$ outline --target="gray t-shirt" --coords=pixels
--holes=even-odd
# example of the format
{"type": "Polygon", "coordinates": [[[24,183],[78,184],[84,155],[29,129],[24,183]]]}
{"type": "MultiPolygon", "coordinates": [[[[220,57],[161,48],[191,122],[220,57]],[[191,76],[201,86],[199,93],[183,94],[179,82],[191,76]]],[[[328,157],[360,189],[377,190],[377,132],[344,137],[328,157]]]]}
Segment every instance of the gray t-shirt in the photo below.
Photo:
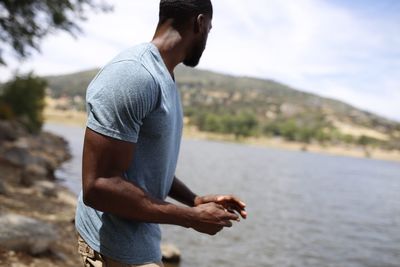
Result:
{"type": "MultiPolygon", "coordinates": [[[[179,151],[183,125],[181,101],[176,85],[165,65],[157,48],[152,43],[145,43],[122,52],[102,69],[89,85],[86,96],[88,117],[87,127],[101,134],[117,139],[136,143],[134,158],[129,168],[124,174],[124,178],[137,184],[152,196],[162,200],[166,198],[170,189],[175,172],[179,151]]],[[[104,213],[87,206],[82,202],[82,191],[78,200],[76,215],[76,228],[85,241],[96,251],[115,260],[128,264],[141,264],[161,261],[160,243],[161,239],[161,232],[158,224],[144,223],[122,219],[109,213],[104,213]]]]}

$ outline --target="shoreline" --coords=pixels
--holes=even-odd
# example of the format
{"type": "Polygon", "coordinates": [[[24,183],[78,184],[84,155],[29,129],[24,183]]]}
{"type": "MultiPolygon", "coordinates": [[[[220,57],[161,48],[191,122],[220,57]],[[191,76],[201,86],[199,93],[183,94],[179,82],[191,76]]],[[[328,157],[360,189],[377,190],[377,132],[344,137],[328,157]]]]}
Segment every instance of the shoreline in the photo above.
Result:
{"type": "Polygon", "coordinates": [[[20,125],[6,121],[1,121],[1,132],[8,134],[0,142],[0,225],[0,266],[39,267],[65,266],[69,267],[81,265],[80,259],[76,248],[77,244],[75,234],[74,220],[76,203],[76,196],[70,189],[62,185],[55,175],[55,171],[71,157],[68,144],[64,138],[48,132],[44,131],[34,135],[28,133],[20,125]]]}
{"type": "Polygon", "coordinates": [[[295,142],[291,142],[284,140],[281,138],[253,137],[236,140],[233,135],[225,135],[206,132],[201,132],[195,129],[191,129],[189,127],[184,130],[184,138],[190,140],[205,140],[234,143],[246,145],[259,148],[269,148],[286,150],[291,151],[297,151],[314,153],[326,155],[350,157],[377,160],[382,160],[396,162],[400,162],[400,151],[390,151],[373,148],[364,148],[352,145],[332,145],[308,144],[295,142]]]}
{"type": "MultiPolygon", "coordinates": [[[[340,145],[333,145],[307,144],[295,142],[291,142],[275,137],[254,137],[244,138],[237,140],[233,135],[229,135],[214,133],[198,131],[195,127],[185,124],[183,132],[183,138],[189,140],[205,140],[225,142],[247,145],[260,148],[270,148],[317,153],[326,155],[343,156],[389,161],[400,162],[400,151],[390,151],[368,147],[367,149],[360,146],[338,144],[340,145]]],[[[86,112],[81,112],[68,110],[64,111],[46,108],[44,114],[45,122],[84,127],[86,122],[86,112]]]]}

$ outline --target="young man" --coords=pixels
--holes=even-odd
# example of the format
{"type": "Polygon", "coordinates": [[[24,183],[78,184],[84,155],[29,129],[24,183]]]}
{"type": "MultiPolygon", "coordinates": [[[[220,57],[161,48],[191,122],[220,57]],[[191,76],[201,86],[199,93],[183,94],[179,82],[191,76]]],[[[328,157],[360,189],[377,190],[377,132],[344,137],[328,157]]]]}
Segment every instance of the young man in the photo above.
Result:
{"type": "Polygon", "coordinates": [[[182,112],[179,94],[174,79],[174,68],[180,63],[193,67],[197,65],[205,48],[209,31],[211,30],[212,6],[210,0],[161,0],[159,22],[152,42],[139,45],[123,52],[115,58],[100,71],[88,87],[87,94],[88,121],[84,141],[83,164],[83,190],[79,197],[76,218],[76,227],[79,234],[79,250],[86,266],[162,266],[160,247],[161,234],[158,224],[172,224],[194,229],[199,232],[214,235],[225,227],[233,226],[231,220],[239,220],[239,215],[246,217],[245,204],[231,195],[197,196],[174,175],[177,162],[182,130],[182,112]],[[188,206],[171,204],[164,200],[169,196],[188,206]]]}

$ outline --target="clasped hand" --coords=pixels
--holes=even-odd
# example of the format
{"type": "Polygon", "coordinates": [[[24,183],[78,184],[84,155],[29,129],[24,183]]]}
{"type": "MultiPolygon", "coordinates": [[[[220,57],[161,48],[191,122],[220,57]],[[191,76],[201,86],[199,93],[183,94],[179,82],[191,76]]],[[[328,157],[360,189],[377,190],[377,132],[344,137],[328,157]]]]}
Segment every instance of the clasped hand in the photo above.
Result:
{"type": "Polygon", "coordinates": [[[198,215],[198,220],[192,228],[200,232],[212,235],[214,235],[220,231],[225,227],[232,227],[232,221],[240,221],[239,214],[244,220],[247,216],[245,209],[246,204],[238,198],[231,195],[209,195],[207,196],[197,196],[194,201],[195,209],[198,215]]]}

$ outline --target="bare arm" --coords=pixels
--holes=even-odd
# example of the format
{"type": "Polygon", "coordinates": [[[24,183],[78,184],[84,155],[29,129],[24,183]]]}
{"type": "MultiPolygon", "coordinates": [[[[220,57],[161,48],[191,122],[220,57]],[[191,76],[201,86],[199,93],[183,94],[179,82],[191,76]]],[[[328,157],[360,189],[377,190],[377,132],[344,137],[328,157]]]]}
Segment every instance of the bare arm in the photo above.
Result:
{"type": "Polygon", "coordinates": [[[238,217],[226,212],[222,206],[215,203],[207,203],[212,205],[204,205],[194,208],[178,206],[170,203],[153,198],[138,186],[122,177],[123,173],[129,168],[130,163],[135,155],[135,144],[128,142],[118,140],[102,135],[88,128],[85,133],[83,157],[83,167],[82,171],[83,183],[83,198],[86,205],[101,211],[110,213],[126,219],[155,223],[173,224],[193,228],[198,231],[207,233],[214,234],[220,230],[225,226],[231,226],[230,220],[236,220],[238,217]]]}
{"type": "Polygon", "coordinates": [[[170,197],[190,207],[196,206],[195,205],[195,198],[198,196],[190,190],[182,181],[175,176],[169,193],[169,197],[170,197]]]}

